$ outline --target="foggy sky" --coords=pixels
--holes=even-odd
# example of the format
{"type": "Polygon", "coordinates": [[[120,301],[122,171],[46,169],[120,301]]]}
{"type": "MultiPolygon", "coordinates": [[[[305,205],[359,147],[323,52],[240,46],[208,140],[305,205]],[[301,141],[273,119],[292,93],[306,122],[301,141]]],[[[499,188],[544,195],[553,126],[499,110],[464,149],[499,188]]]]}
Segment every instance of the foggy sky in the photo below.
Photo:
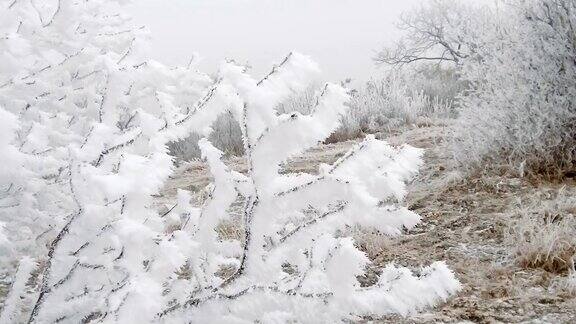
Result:
{"type": "Polygon", "coordinates": [[[213,0],[140,0],[134,4],[133,13],[137,22],[150,28],[152,39],[152,54],[155,59],[171,65],[186,65],[195,51],[202,59],[200,67],[203,71],[214,72],[222,60],[229,58],[251,65],[255,74],[265,74],[273,62],[277,62],[289,52],[293,50],[312,56],[320,65],[325,78],[337,81],[349,77],[359,80],[364,80],[383,72],[375,67],[371,59],[379,48],[397,37],[394,25],[401,12],[414,6],[422,0],[213,0]]]}

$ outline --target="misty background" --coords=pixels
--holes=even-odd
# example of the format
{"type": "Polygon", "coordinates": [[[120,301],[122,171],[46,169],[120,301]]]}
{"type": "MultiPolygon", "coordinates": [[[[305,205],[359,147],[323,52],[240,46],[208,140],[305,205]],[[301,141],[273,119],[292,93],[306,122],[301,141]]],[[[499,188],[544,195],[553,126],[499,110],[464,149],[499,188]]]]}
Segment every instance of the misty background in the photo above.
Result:
{"type": "Polygon", "coordinates": [[[389,45],[399,36],[395,25],[401,13],[419,4],[424,0],[405,0],[401,1],[383,0],[295,0],[291,1],[269,0],[143,0],[133,4],[135,20],[149,28],[152,39],[151,55],[156,59],[170,65],[187,65],[194,53],[200,56],[199,68],[204,71],[215,72],[223,58],[232,59],[251,65],[256,76],[268,71],[272,63],[280,60],[289,52],[293,50],[309,55],[320,64],[325,79],[336,81],[350,77],[357,81],[364,81],[382,74],[383,69],[375,66],[371,58],[385,45],[389,45]]]}

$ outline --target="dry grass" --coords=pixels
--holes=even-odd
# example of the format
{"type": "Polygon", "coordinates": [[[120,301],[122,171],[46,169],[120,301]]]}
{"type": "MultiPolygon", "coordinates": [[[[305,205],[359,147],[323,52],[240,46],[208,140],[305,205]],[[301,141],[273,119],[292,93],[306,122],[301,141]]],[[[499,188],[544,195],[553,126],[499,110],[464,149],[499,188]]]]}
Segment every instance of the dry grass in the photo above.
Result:
{"type": "Polygon", "coordinates": [[[540,268],[553,273],[567,273],[574,270],[574,264],[576,256],[576,198],[562,189],[553,197],[536,197],[530,205],[519,209],[516,216],[518,220],[514,221],[508,233],[507,240],[511,247],[512,256],[519,265],[524,268],[540,268]]]}
{"type": "Polygon", "coordinates": [[[381,233],[367,230],[359,228],[350,229],[350,234],[354,239],[355,243],[359,249],[367,254],[370,259],[373,259],[380,255],[390,248],[390,242],[391,238],[381,233]]]}
{"type": "Polygon", "coordinates": [[[224,241],[233,240],[243,242],[244,240],[244,229],[241,220],[237,218],[223,221],[217,226],[216,231],[220,240],[224,241]]]}

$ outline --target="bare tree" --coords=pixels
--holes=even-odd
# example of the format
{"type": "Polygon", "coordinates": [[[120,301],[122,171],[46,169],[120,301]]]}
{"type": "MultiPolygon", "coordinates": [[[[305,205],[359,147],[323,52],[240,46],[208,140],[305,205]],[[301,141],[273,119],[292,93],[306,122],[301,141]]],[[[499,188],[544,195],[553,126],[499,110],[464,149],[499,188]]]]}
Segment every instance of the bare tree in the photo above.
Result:
{"type": "Polygon", "coordinates": [[[380,51],[374,59],[377,64],[388,64],[394,66],[400,66],[421,61],[448,62],[456,64],[460,64],[462,60],[468,58],[474,50],[475,46],[471,38],[467,37],[469,33],[474,32],[472,15],[478,12],[470,10],[470,6],[453,0],[433,0],[401,16],[398,28],[405,33],[402,38],[392,47],[386,47],[380,51]]]}

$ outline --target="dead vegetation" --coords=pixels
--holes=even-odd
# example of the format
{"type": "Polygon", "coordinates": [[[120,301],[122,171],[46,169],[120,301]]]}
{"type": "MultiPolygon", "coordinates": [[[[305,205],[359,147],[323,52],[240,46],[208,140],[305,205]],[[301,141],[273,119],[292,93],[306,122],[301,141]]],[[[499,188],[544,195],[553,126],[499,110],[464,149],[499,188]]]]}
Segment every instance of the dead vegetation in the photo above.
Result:
{"type": "Polygon", "coordinates": [[[576,193],[563,186],[558,192],[541,193],[526,202],[521,202],[518,211],[511,216],[514,220],[507,236],[507,241],[511,248],[511,252],[518,265],[525,268],[540,268],[553,273],[564,274],[574,272],[574,264],[576,253],[576,193]]]}

